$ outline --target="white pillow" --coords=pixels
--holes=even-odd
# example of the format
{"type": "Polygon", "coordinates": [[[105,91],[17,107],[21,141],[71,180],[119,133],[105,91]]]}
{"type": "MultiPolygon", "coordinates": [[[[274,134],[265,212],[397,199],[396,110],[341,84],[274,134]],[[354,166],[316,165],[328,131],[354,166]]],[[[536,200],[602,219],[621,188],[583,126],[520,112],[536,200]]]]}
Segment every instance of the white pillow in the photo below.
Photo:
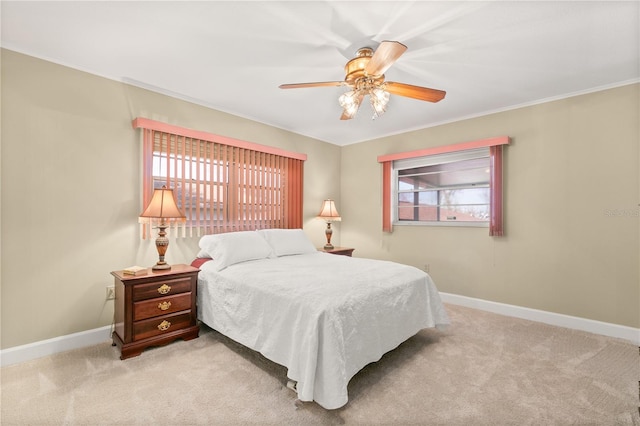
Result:
{"type": "Polygon", "coordinates": [[[272,257],[272,248],[261,235],[254,231],[240,231],[220,234],[206,235],[201,238],[199,242],[199,246],[202,252],[206,252],[212,259],[215,270],[220,271],[231,265],[247,261],[272,257]]]}
{"type": "Polygon", "coordinates": [[[265,229],[257,231],[257,232],[262,235],[272,248],[274,253],[277,257],[289,255],[293,255],[309,253],[316,253],[317,250],[302,229],[265,229]]]}
{"type": "Polygon", "coordinates": [[[199,249],[201,250],[197,253],[196,258],[210,258],[210,256],[205,250],[201,249],[199,249]]]}

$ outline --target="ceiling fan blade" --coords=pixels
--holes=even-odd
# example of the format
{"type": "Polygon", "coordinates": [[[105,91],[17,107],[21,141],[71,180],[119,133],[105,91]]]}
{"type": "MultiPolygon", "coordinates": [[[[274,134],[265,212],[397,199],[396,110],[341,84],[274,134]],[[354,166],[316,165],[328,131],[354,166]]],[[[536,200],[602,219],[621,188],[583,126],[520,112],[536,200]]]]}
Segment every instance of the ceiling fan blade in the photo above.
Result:
{"type": "Polygon", "coordinates": [[[340,120],[348,120],[354,118],[359,108],[364,97],[364,93],[360,92],[362,93],[359,93],[355,101],[355,106],[352,112],[350,114],[345,108],[340,118],[340,120]]]}
{"type": "Polygon", "coordinates": [[[406,84],[394,82],[385,82],[385,90],[391,94],[432,102],[437,102],[441,100],[445,97],[446,93],[445,91],[406,84]]]}
{"type": "Polygon", "coordinates": [[[365,67],[365,73],[369,75],[376,76],[383,75],[390,66],[407,50],[408,47],[396,41],[382,41],[365,67]]]}
{"type": "Polygon", "coordinates": [[[332,81],[328,82],[313,82],[305,83],[283,84],[278,87],[284,89],[302,88],[315,87],[338,86],[346,85],[347,83],[343,81],[332,81]]]}

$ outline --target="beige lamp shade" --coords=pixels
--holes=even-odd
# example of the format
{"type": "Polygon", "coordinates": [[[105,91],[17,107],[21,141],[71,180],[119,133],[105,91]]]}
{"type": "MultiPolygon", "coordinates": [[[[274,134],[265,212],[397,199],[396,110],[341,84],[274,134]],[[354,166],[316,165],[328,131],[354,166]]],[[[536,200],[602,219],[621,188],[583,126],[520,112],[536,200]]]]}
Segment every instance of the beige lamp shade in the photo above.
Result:
{"type": "Polygon", "coordinates": [[[165,185],[160,189],[154,189],[154,193],[150,202],[144,212],[140,214],[140,218],[159,219],[176,219],[182,221],[186,220],[185,216],[178,207],[172,189],[167,189],[165,185]]]}
{"type": "Polygon", "coordinates": [[[318,217],[328,222],[341,221],[341,218],[336,208],[334,200],[329,199],[325,199],[323,203],[321,210],[318,217]]]}

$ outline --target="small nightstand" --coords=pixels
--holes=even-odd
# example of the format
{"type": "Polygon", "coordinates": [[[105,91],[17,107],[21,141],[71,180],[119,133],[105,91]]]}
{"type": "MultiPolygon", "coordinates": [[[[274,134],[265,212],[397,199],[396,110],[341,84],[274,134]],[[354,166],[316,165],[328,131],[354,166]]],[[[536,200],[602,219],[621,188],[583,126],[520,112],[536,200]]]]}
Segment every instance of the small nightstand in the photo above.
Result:
{"type": "Polygon", "coordinates": [[[112,335],[113,342],[121,349],[121,359],[137,356],[147,347],[163,345],[179,338],[186,340],[197,338],[199,333],[196,308],[197,282],[198,269],[188,265],[172,265],[170,270],[154,271],[150,268],[142,275],[128,275],[120,271],[110,272],[115,278],[115,329],[112,335]]]}
{"type": "Polygon", "coordinates": [[[318,250],[328,253],[339,255],[343,255],[351,257],[354,250],[354,248],[342,247],[335,247],[332,249],[327,249],[321,248],[318,250]]]}

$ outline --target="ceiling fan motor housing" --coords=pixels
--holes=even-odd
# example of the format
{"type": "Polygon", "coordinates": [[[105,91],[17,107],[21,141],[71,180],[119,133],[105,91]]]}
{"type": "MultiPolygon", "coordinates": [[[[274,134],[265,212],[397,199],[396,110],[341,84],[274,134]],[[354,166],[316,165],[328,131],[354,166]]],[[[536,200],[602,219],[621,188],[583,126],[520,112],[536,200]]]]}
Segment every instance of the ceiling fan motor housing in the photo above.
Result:
{"type": "Polygon", "coordinates": [[[358,50],[355,58],[351,59],[345,66],[345,81],[351,85],[355,85],[356,81],[364,77],[370,77],[373,81],[371,82],[378,84],[384,82],[384,75],[374,76],[370,76],[366,75],[365,70],[366,67],[374,53],[373,49],[368,47],[363,47],[358,50]]]}

